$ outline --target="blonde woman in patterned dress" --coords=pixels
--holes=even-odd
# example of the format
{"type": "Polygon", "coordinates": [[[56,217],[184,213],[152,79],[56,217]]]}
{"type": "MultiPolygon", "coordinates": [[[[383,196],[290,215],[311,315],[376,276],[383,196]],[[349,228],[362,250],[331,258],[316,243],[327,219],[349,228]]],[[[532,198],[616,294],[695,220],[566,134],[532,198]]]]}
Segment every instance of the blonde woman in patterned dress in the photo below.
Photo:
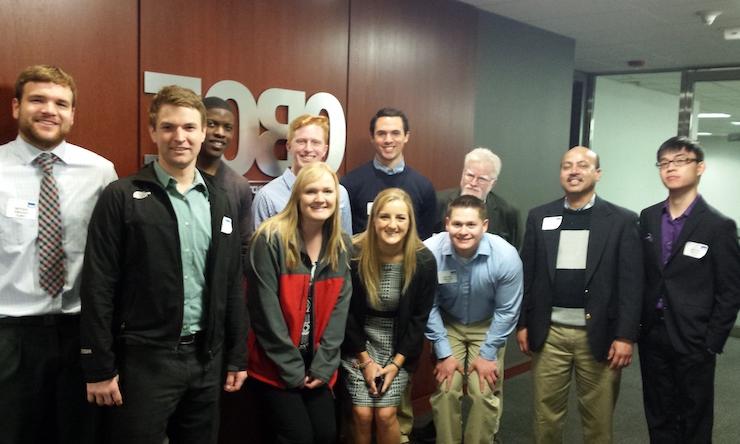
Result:
{"type": "Polygon", "coordinates": [[[352,402],[353,443],[370,443],[374,425],[377,444],[399,443],[400,435],[396,411],[405,388],[416,365],[423,346],[424,330],[433,301],[436,284],[436,263],[431,253],[422,244],[417,234],[413,206],[408,195],[398,188],[389,188],[379,193],[374,202],[366,231],[355,238],[356,253],[351,265],[353,290],[343,349],[342,367],[345,373],[346,383],[352,402]]]}

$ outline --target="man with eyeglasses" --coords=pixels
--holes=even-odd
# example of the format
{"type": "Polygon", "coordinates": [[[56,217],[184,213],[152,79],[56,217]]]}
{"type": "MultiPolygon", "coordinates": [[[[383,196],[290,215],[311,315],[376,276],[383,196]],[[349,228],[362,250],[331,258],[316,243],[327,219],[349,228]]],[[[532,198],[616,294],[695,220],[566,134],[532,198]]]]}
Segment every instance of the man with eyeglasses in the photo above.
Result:
{"type": "Polygon", "coordinates": [[[465,157],[459,188],[450,188],[437,193],[437,204],[438,214],[435,232],[445,231],[445,214],[448,204],[461,195],[473,195],[485,202],[488,221],[487,232],[498,235],[517,248],[520,246],[520,233],[519,210],[512,206],[501,197],[493,192],[494,187],[501,171],[502,164],[500,158],[489,149],[481,147],[472,150],[465,157]]]}
{"type": "Polygon", "coordinates": [[[645,296],[643,301],[642,330],[639,344],[645,413],[652,444],[677,442],[707,443],[712,441],[715,363],[732,329],[740,306],[740,253],[735,222],[707,204],[697,190],[705,168],[703,149],[694,141],[684,137],[672,137],[662,144],[657,153],[657,165],[662,183],[668,190],[668,199],[641,211],[640,223],[645,261],[645,296]]]}
{"type": "MultiPolygon", "coordinates": [[[[324,161],[328,153],[329,127],[328,117],[305,114],[294,119],[289,125],[286,147],[291,164],[280,177],[274,179],[260,189],[255,196],[252,205],[253,224],[255,229],[266,219],[275,215],[284,209],[289,199],[293,185],[301,168],[311,163],[324,161]]],[[[349,195],[344,186],[340,185],[340,209],[340,220],[343,230],[352,235],[352,215],[350,206],[349,195]]]]}
{"type": "Polygon", "coordinates": [[[524,293],[517,334],[518,343],[522,352],[533,356],[532,365],[534,404],[534,434],[536,443],[563,443],[563,428],[567,412],[570,383],[574,372],[583,433],[583,443],[613,443],[613,413],[619,389],[621,369],[631,364],[634,341],[638,336],[643,285],[642,255],[636,214],[613,204],[596,195],[595,188],[601,174],[598,154],[585,147],[574,147],[564,154],[560,166],[560,182],[566,197],[532,209],[528,216],[521,255],[524,269],[524,293]]]}

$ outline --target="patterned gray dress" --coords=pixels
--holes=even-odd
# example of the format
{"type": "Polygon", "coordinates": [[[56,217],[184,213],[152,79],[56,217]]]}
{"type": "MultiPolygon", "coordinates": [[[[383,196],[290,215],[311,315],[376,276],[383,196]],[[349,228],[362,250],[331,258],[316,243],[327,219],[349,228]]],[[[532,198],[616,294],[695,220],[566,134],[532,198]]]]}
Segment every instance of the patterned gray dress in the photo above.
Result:
{"type": "MultiPolygon", "coordinates": [[[[379,294],[380,306],[375,309],[393,315],[389,317],[366,315],[364,330],[366,334],[366,349],[371,358],[382,367],[386,366],[394,356],[393,343],[395,327],[395,313],[398,307],[400,297],[402,278],[402,264],[382,264],[381,270],[379,294]]],[[[399,406],[401,395],[404,391],[409,379],[407,371],[402,368],[392,382],[385,394],[377,398],[371,397],[361,371],[353,366],[356,361],[354,356],[344,356],[341,364],[345,374],[347,388],[352,399],[352,404],[356,406],[373,407],[399,406]]]]}

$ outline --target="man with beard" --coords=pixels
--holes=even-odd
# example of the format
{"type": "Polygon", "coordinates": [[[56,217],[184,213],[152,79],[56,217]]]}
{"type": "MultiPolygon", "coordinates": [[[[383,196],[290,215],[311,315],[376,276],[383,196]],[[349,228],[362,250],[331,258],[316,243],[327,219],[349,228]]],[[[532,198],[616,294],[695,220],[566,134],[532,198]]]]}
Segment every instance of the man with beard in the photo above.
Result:
{"type": "Polygon", "coordinates": [[[239,175],[223,161],[223,155],[233,138],[235,118],[227,101],[217,97],[208,97],[203,100],[206,110],[206,136],[197,160],[197,167],[203,172],[212,177],[215,184],[225,190],[232,209],[237,215],[237,220],[242,248],[242,257],[244,259],[252,232],[251,214],[252,194],[249,182],[245,177],[239,175]]]}
{"type": "Polygon", "coordinates": [[[17,78],[11,112],[18,123],[19,137],[0,148],[0,364],[0,415],[3,424],[0,441],[14,443],[71,443],[94,442],[91,427],[94,421],[88,416],[79,356],[79,320],[80,306],[78,278],[82,265],[89,218],[98,197],[104,188],[117,177],[112,163],[94,153],[65,141],[73,125],[77,98],[75,83],[71,76],[58,67],[45,65],[27,67],[17,78]]]}
{"type": "Polygon", "coordinates": [[[522,352],[533,355],[532,367],[534,403],[534,433],[536,443],[560,443],[563,439],[563,426],[567,410],[571,374],[574,370],[583,432],[583,441],[589,443],[611,443],[613,410],[617,399],[621,369],[630,365],[639,327],[642,295],[642,257],[636,214],[606,201],[595,195],[595,187],[601,175],[599,159],[596,153],[584,147],[574,147],[565,153],[560,163],[560,182],[566,197],[530,210],[521,254],[524,268],[524,295],[516,339],[522,352]]]}

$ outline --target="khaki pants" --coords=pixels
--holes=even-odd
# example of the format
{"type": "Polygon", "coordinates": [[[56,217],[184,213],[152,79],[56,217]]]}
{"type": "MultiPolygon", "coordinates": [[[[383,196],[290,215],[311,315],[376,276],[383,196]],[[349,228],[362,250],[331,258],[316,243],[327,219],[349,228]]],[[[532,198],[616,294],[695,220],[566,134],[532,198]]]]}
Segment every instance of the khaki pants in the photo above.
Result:
{"type": "MultiPolygon", "coordinates": [[[[467,393],[472,402],[467,421],[464,435],[466,444],[490,444],[498,430],[502,406],[502,393],[505,347],[498,350],[497,363],[499,371],[499,378],[493,391],[484,383],[484,392],[480,391],[478,375],[474,372],[467,376],[467,393]]],[[[446,382],[442,383],[430,400],[432,407],[436,433],[436,442],[442,444],[461,443],[463,438],[462,425],[462,417],[463,375],[456,372],[451,382],[449,391],[446,391],[446,382]]],[[[491,319],[468,325],[445,320],[445,326],[454,357],[467,369],[479,354],[480,346],[484,341],[491,322],[491,319]]]]}
{"type": "Polygon", "coordinates": [[[535,442],[539,444],[563,443],[563,427],[567,411],[571,375],[574,369],[578,402],[583,428],[583,441],[587,443],[607,444],[612,442],[612,419],[618,393],[621,372],[609,369],[607,362],[597,362],[591,353],[585,328],[551,325],[544,347],[533,355],[532,372],[534,383],[534,426],[535,442]]]}

